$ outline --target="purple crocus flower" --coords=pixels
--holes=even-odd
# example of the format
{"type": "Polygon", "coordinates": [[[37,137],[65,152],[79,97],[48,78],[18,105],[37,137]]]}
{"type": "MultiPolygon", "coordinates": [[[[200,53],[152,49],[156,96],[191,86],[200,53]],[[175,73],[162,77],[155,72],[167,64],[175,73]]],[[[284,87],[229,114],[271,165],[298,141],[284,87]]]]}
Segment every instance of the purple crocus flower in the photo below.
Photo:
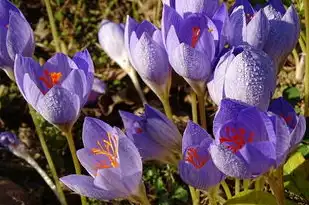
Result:
{"type": "Polygon", "coordinates": [[[270,99],[274,92],[276,79],[275,81],[276,72],[271,59],[266,53],[251,46],[246,45],[234,48],[221,57],[211,79],[208,84],[208,89],[210,96],[218,106],[223,98],[229,98],[239,100],[259,108],[264,111],[266,111],[269,105],[270,99]]]}
{"type": "Polygon", "coordinates": [[[56,54],[41,67],[40,65],[31,58],[25,57],[18,55],[15,62],[15,76],[17,84],[22,94],[28,103],[48,121],[60,127],[72,126],[77,119],[81,109],[87,101],[93,82],[94,67],[90,55],[87,50],[85,50],[74,54],[76,55],[72,59],[61,53],[56,54]]]}
{"type": "Polygon", "coordinates": [[[185,16],[194,13],[199,13],[212,17],[216,11],[219,7],[219,1],[217,0],[193,0],[189,1],[185,0],[162,0],[163,4],[165,4],[176,10],[181,16],[185,16]]]}
{"type": "Polygon", "coordinates": [[[177,158],[179,158],[181,146],[181,135],[178,130],[176,126],[163,114],[157,110],[146,104],[145,107],[145,114],[142,116],[137,116],[131,113],[120,111],[121,117],[128,136],[135,144],[139,150],[143,160],[157,160],[166,163],[172,163],[177,164],[177,158]]]}
{"type": "Polygon", "coordinates": [[[167,55],[163,44],[162,39],[161,31],[152,24],[146,20],[139,24],[133,19],[128,16],[125,29],[125,42],[127,49],[129,53],[129,58],[133,66],[143,80],[156,94],[160,98],[168,96],[169,91],[171,84],[171,69],[169,64],[167,55]]]}
{"type": "Polygon", "coordinates": [[[95,103],[100,95],[105,93],[107,88],[107,85],[101,80],[97,78],[94,78],[92,89],[88,98],[87,103],[88,104],[95,103]]]}
{"type": "Polygon", "coordinates": [[[172,8],[166,5],[164,5],[162,17],[162,29],[163,37],[170,63],[176,72],[186,80],[197,94],[204,94],[206,87],[206,83],[212,71],[212,67],[211,65],[214,59],[216,52],[216,46],[219,39],[218,36],[218,31],[215,25],[210,18],[202,14],[198,13],[189,14],[184,18],[180,15],[172,8]]]}
{"type": "Polygon", "coordinates": [[[179,172],[181,177],[184,182],[194,187],[199,189],[206,190],[219,183],[224,179],[224,174],[217,169],[212,160],[208,151],[209,147],[213,142],[213,140],[210,135],[206,131],[196,124],[190,121],[189,121],[183,136],[182,145],[183,160],[179,161],[179,172]]]}
{"type": "Polygon", "coordinates": [[[129,138],[123,134],[121,130],[115,127],[113,128],[104,122],[94,118],[86,117],[84,123],[82,137],[84,146],[85,147],[77,151],[78,158],[82,165],[88,172],[92,176],[78,175],[71,175],[63,177],[60,180],[67,186],[75,192],[81,195],[101,200],[110,200],[120,198],[127,198],[131,196],[139,196],[140,186],[142,183],[142,163],[141,158],[137,149],[129,138]]]}
{"type": "Polygon", "coordinates": [[[112,59],[122,68],[126,71],[128,72],[131,66],[129,60],[128,54],[125,46],[124,37],[124,25],[122,24],[118,24],[108,20],[105,19],[101,22],[98,34],[99,43],[103,49],[108,55],[112,59]]]}
{"type": "Polygon", "coordinates": [[[0,146],[7,148],[9,148],[11,146],[17,146],[20,142],[18,138],[17,139],[16,135],[10,132],[4,132],[0,133],[0,146]]]}
{"type": "Polygon", "coordinates": [[[246,42],[255,47],[264,50],[273,60],[277,70],[285,61],[287,56],[295,46],[298,40],[300,31],[300,24],[298,15],[293,5],[289,7],[287,11],[285,9],[281,1],[282,0],[272,0],[263,8],[253,8],[247,0],[239,0],[234,4],[230,19],[231,24],[230,39],[230,44],[235,46],[246,42]]]}
{"type": "Polygon", "coordinates": [[[214,119],[214,133],[216,142],[210,145],[209,151],[213,161],[219,170],[228,176],[239,178],[249,178],[256,177],[268,171],[271,167],[276,166],[276,148],[275,144],[276,138],[274,128],[270,119],[265,112],[261,112],[255,107],[238,102],[234,100],[226,99],[221,102],[220,108],[214,119]]]}
{"type": "Polygon", "coordinates": [[[1,12],[0,21],[0,28],[1,26],[0,33],[1,40],[0,59],[0,68],[4,70],[11,79],[14,80],[14,72],[13,70],[15,57],[17,53],[28,57],[32,57],[35,47],[34,37],[33,32],[29,24],[19,9],[14,6],[10,1],[6,0],[0,0],[0,14],[1,12]]]}
{"type": "Polygon", "coordinates": [[[269,107],[270,114],[273,124],[276,129],[277,139],[276,145],[277,149],[277,161],[278,165],[282,164],[285,160],[288,154],[295,149],[295,148],[301,141],[304,135],[306,128],[306,122],[304,116],[300,115],[300,116],[297,115],[293,107],[286,101],[281,97],[272,102],[269,107]]]}

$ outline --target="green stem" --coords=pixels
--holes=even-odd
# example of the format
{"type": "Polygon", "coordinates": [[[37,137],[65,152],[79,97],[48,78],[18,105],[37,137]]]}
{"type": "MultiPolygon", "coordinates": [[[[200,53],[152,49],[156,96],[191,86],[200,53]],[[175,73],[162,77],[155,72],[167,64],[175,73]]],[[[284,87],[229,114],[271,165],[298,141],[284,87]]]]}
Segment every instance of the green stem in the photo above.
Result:
{"type": "Polygon", "coordinates": [[[224,179],[221,183],[221,187],[222,186],[227,198],[228,199],[232,198],[232,195],[230,189],[227,184],[225,180],[224,179]]]}
{"type": "Polygon", "coordinates": [[[165,111],[166,116],[171,120],[172,120],[172,111],[170,106],[169,97],[170,96],[165,96],[163,100],[161,100],[165,111]]]}
{"type": "Polygon", "coordinates": [[[281,166],[267,177],[267,182],[268,182],[273,193],[276,199],[278,205],[284,205],[285,203],[284,191],[283,178],[283,167],[281,166]]]}
{"type": "Polygon", "coordinates": [[[207,130],[206,112],[205,107],[204,94],[199,95],[197,96],[198,98],[199,109],[201,124],[202,127],[207,130]]]}
{"type": "Polygon", "coordinates": [[[140,98],[143,104],[147,104],[147,101],[141,88],[139,83],[138,78],[136,74],[136,72],[132,67],[128,73],[129,77],[130,77],[133,84],[136,90],[137,91],[140,98]]]}
{"type": "Polygon", "coordinates": [[[61,52],[60,42],[59,39],[56,27],[54,18],[52,9],[50,4],[50,0],[44,0],[48,16],[51,29],[52,34],[54,41],[56,52],[61,52]]]}
{"type": "MultiPolygon", "coordinates": [[[[74,166],[76,174],[80,175],[81,173],[81,167],[76,154],[76,150],[73,138],[71,129],[68,129],[65,133],[69,147],[71,153],[74,166]]],[[[81,196],[81,199],[82,205],[86,205],[87,203],[86,198],[83,196],[81,196]]]]}
{"type": "Polygon", "coordinates": [[[240,190],[240,179],[235,178],[235,195],[239,194],[240,190]]]}
{"type": "Polygon", "coordinates": [[[47,161],[53,178],[55,183],[60,201],[62,205],[67,205],[67,204],[64,193],[61,186],[58,175],[57,174],[56,169],[54,164],[50,153],[45,140],[44,137],[40,124],[38,117],[36,114],[35,110],[29,105],[29,111],[34,123],[37,134],[38,135],[41,146],[47,161]]]}
{"type": "Polygon", "coordinates": [[[198,123],[198,117],[197,104],[196,95],[194,91],[192,91],[191,94],[191,102],[192,114],[192,118],[193,122],[198,123]]]}
{"type": "Polygon", "coordinates": [[[305,112],[304,112],[306,117],[308,117],[309,115],[309,0],[304,0],[305,15],[305,19],[306,37],[306,61],[305,78],[305,107],[304,105],[305,112]]]}
{"type": "Polygon", "coordinates": [[[216,200],[217,192],[217,186],[213,187],[208,190],[208,193],[209,205],[217,205],[217,198],[216,200]]]}
{"type": "Polygon", "coordinates": [[[192,200],[193,205],[199,205],[200,203],[200,198],[199,191],[194,188],[195,187],[189,186],[189,188],[192,200]]]}
{"type": "Polygon", "coordinates": [[[250,180],[248,179],[244,179],[243,182],[244,191],[248,191],[249,190],[250,180]]]}
{"type": "Polygon", "coordinates": [[[255,184],[255,190],[259,191],[263,191],[265,182],[265,180],[263,176],[260,176],[260,177],[256,179],[255,184]]]}
{"type": "Polygon", "coordinates": [[[306,53],[306,46],[302,38],[299,38],[299,44],[303,53],[306,53]]]}

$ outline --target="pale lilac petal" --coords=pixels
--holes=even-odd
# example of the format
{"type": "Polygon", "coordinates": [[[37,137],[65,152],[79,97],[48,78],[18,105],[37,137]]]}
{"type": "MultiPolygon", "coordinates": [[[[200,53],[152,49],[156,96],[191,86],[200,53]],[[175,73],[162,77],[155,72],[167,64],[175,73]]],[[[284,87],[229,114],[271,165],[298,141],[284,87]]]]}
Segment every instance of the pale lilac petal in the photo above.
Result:
{"type": "Polygon", "coordinates": [[[176,33],[175,27],[172,25],[169,30],[166,38],[166,49],[168,53],[168,55],[172,55],[175,50],[180,43],[178,37],[176,33]]]}
{"type": "Polygon", "coordinates": [[[301,141],[303,139],[306,129],[306,121],[304,116],[299,116],[298,119],[297,123],[294,130],[292,132],[290,137],[291,139],[291,144],[292,148],[296,147],[301,141]]]}
{"type": "Polygon", "coordinates": [[[86,75],[90,72],[90,73],[94,73],[94,65],[92,60],[90,54],[86,48],[85,50],[78,52],[75,54],[72,60],[74,61],[78,68],[83,70],[84,71],[86,75]]]}
{"type": "Polygon", "coordinates": [[[39,100],[44,97],[44,96],[35,83],[30,77],[28,73],[27,72],[24,76],[23,83],[23,90],[22,94],[23,94],[25,98],[32,107],[37,107],[39,100]]]}
{"type": "Polygon", "coordinates": [[[166,46],[166,40],[168,33],[171,28],[172,25],[176,31],[179,31],[180,24],[182,20],[181,16],[173,9],[166,5],[164,5],[163,8],[162,15],[162,19],[161,23],[162,25],[162,29],[163,41],[166,46]]]}

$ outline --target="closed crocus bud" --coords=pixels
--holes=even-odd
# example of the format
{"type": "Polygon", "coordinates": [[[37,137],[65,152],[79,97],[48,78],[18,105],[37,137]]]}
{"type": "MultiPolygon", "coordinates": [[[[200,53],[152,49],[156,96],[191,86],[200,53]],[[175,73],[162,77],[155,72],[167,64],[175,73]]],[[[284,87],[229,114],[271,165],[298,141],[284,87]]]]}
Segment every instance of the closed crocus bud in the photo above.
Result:
{"type": "Polygon", "coordinates": [[[166,98],[168,95],[171,83],[171,69],[168,60],[167,54],[163,45],[161,31],[152,24],[146,20],[139,24],[133,19],[128,16],[127,19],[125,31],[125,41],[129,54],[130,60],[133,66],[138,73],[146,84],[154,91],[159,98],[166,98]]]}
{"type": "Polygon", "coordinates": [[[120,113],[127,133],[129,137],[133,140],[135,144],[139,149],[143,159],[146,160],[158,160],[162,162],[175,163],[176,159],[179,158],[181,151],[181,140],[182,138],[175,124],[171,121],[163,114],[157,110],[148,105],[145,105],[145,111],[144,115],[140,117],[130,113],[122,111],[120,113]]]}
{"type": "Polygon", "coordinates": [[[213,141],[212,137],[202,128],[193,122],[189,121],[183,136],[182,143],[182,147],[183,159],[179,163],[179,172],[181,177],[183,181],[192,186],[199,189],[203,190],[207,190],[221,182],[225,177],[223,173],[217,169],[213,162],[208,150],[213,141]]]}
{"type": "Polygon", "coordinates": [[[15,146],[19,145],[20,141],[19,140],[16,136],[16,135],[10,132],[3,132],[1,133],[0,134],[0,146],[7,148],[11,149],[10,148],[11,146],[15,147],[15,146]]]}
{"type": "Polygon", "coordinates": [[[11,79],[14,80],[14,72],[13,70],[14,66],[14,62],[16,54],[18,54],[29,57],[32,57],[35,47],[34,37],[33,32],[29,24],[19,9],[14,6],[10,1],[6,0],[0,0],[0,14],[1,12],[0,21],[0,36],[2,40],[0,47],[1,47],[0,52],[0,68],[4,70],[11,79]]]}
{"type": "Polygon", "coordinates": [[[31,58],[19,56],[16,57],[15,68],[15,74],[16,82],[23,96],[29,104],[49,122],[61,128],[67,129],[71,127],[77,119],[81,109],[87,101],[90,92],[93,84],[93,75],[94,69],[92,60],[87,50],[85,50],[74,54],[76,55],[72,59],[61,53],[56,54],[45,63],[42,67],[35,61],[31,58]]]}
{"type": "Polygon", "coordinates": [[[265,112],[262,112],[255,107],[232,100],[228,99],[223,100],[214,120],[214,126],[218,129],[214,130],[215,142],[210,145],[209,151],[213,161],[217,168],[225,175],[242,179],[247,178],[254,178],[263,174],[270,170],[270,168],[276,166],[276,149],[275,145],[276,137],[275,131],[270,119],[265,112]]]}
{"type": "Polygon", "coordinates": [[[285,160],[289,153],[293,151],[301,141],[304,136],[306,128],[306,122],[304,116],[300,115],[298,116],[295,111],[293,107],[286,101],[281,97],[280,98],[273,100],[269,107],[268,111],[271,118],[276,131],[277,139],[276,137],[277,156],[277,160],[278,166],[285,162],[285,160]]]}
{"type": "Polygon", "coordinates": [[[276,72],[271,59],[267,54],[262,51],[249,46],[242,46],[233,49],[221,57],[213,74],[212,78],[208,84],[209,93],[214,102],[218,105],[220,105],[220,101],[224,98],[229,98],[238,100],[257,107],[264,111],[266,111],[269,105],[270,99],[274,92],[276,79],[275,80],[276,72]]]}
{"type": "Polygon", "coordinates": [[[100,120],[88,117],[84,120],[82,139],[83,139],[84,148],[77,151],[78,158],[83,167],[87,170],[90,176],[82,175],[71,175],[63,177],[60,180],[67,186],[75,192],[81,195],[100,200],[108,200],[133,197],[139,199],[144,199],[141,190],[143,190],[142,177],[142,162],[138,150],[133,143],[121,130],[114,126],[114,128],[100,120]]]}
{"type": "Polygon", "coordinates": [[[216,53],[216,47],[218,40],[218,32],[215,24],[206,16],[202,14],[192,14],[188,15],[184,18],[179,15],[174,9],[166,5],[165,4],[163,9],[162,24],[163,36],[170,63],[176,72],[186,80],[198,95],[204,94],[206,87],[206,83],[209,78],[212,71],[212,67],[211,65],[216,53]]]}
{"type": "Polygon", "coordinates": [[[109,55],[111,59],[115,61],[118,65],[126,71],[129,72],[130,67],[131,67],[125,45],[124,40],[124,25],[122,24],[118,24],[108,20],[103,20],[100,25],[98,35],[99,42],[104,51],[109,55]]]}

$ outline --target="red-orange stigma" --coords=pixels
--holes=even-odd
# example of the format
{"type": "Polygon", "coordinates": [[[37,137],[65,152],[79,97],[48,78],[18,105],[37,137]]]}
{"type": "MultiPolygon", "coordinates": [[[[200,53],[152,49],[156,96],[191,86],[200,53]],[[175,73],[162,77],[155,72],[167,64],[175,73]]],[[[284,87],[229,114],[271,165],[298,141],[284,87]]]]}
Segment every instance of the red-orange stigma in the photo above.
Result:
{"type": "Polygon", "coordinates": [[[103,144],[102,145],[100,141],[97,141],[98,148],[92,148],[91,150],[94,155],[103,155],[107,156],[108,160],[108,162],[104,160],[102,160],[98,163],[95,165],[95,169],[115,168],[118,167],[119,167],[118,158],[118,140],[116,136],[112,135],[109,133],[107,133],[108,140],[102,140],[103,144]]]}
{"type": "Polygon", "coordinates": [[[228,145],[227,144],[227,148],[231,150],[235,153],[239,150],[247,143],[251,143],[253,142],[254,134],[252,131],[247,139],[247,141],[245,137],[246,131],[244,128],[238,128],[237,130],[234,128],[226,127],[226,132],[228,137],[220,137],[220,143],[233,143],[228,145]]]}
{"type": "Polygon", "coordinates": [[[199,155],[196,148],[190,147],[186,152],[185,161],[190,163],[191,164],[196,168],[199,169],[203,167],[205,165],[209,158],[204,158],[199,155]]]}
{"type": "Polygon", "coordinates": [[[135,132],[138,134],[139,134],[143,133],[143,129],[139,127],[137,128],[135,128],[135,132]]]}
{"type": "Polygon", "coordinates": [[[199,27],[193,27],[192,30],[192,35],[191,46],[194,48],[196,45],[199,39],[200,35],[200,31],[201,31],[199,27]]]}
{"type": "Polygon", "coordinates": [[[46,69],[44,69],[43,74],[43,75],[38,79],[42,81],[45,86],[49,89],[51,89],[54,85],[58,84],[62,76],[62,73],[60,72],[50,72],[46,69]]]}

